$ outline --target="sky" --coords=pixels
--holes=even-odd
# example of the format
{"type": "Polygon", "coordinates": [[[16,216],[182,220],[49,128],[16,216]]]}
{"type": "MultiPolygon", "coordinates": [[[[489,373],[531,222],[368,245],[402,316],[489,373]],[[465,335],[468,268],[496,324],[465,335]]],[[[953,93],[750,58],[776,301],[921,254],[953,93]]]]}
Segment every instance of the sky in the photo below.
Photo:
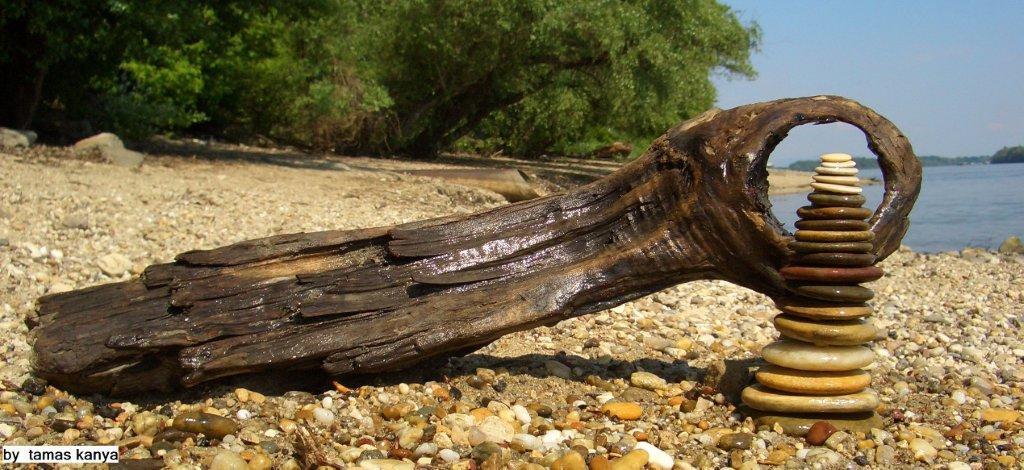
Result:
{"type": "MultiPolygon", "coordinates": [[[[753,80],[720,76],[713,78],[719,93],[717,106],[723,108],[787,97],[835,94],[852,98],[872,108],[895,123],[907,135],[918,155],[962,156],[990,155],[1003,146],[1024,144],[1024,1],[778,1],[724,0],[745,23],[757,22],[762,30],[762,43],[751,59],[759,76],[753,80]]],[[[777,166],[829,152],[843,152],[861,156],[871,155],[860,131],[846,124],[796,127],[772,155],[770,162],[777,166]]]]}

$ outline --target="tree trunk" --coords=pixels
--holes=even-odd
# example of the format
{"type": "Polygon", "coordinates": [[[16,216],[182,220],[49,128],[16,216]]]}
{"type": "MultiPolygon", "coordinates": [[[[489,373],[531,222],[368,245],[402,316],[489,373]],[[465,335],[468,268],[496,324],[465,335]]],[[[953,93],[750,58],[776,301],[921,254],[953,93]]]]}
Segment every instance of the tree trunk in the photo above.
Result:
{"type": "Polygon", "coordinates": [[[920,166],[906,138],[889,121],[855,102],[834,96],[775,101],[707,112],[674,128],[653,142],[644,156],[607,177],[565,193],[506,206],[473,215],[442,218],[389,227],[283,235],[178,255],[174,263],[150,266],[140,279],[41,298],[35,347],[37,374],[71,390],[119,394],[191,384],[242,373],[318,368],[329,374],[376,372],[404,367],[427,358],[486,344],[506,334],[609,308],[678,283],[699,279],[724,279],[779,299],[789,291],[778,271],[793,253],[786,247],[792,238],[769,211],[766,164],[769,154],[794,125],[845,121],[865,131],[870,149],[880,156],[886,196],[870,222],[876,235],[874,253],[882,259],[896,249],[908,225],[907,217],[920,187],[920,166]]]}

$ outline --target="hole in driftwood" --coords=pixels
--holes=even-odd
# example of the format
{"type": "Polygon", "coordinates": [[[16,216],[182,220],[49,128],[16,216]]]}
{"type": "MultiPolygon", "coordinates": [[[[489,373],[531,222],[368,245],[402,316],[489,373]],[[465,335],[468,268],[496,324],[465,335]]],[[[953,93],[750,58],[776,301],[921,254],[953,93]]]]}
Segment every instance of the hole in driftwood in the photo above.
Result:
{"type": "MultiPolygon", "coordinates": [[[[767,164],[779,173],[787,172],[791,163],[801,160],[817,161],[821,154],[834,152],[851,154],[856,158],[871,157],[877,159],[877,155],[868,147],[865,133],[855,126],[844,122],[834,122],[823,124],[809,123],[796,126],[783,135],[774,145],[770,142],[766,148],[767,164]]],[[[797,218],[796,211],[799,207],[810,204],[805,196],[811,191],[808,187],[797,191],[768,197],[766,214],[769,219],[785,236],[791,236],[797,218]]],[[[873,207],[876,214],[881,204],[884,194],[883,176],[878,169],[858,167],[861,172],[857,175],[863,180],[874,179],[878,182],[863,185],[866,200],[865,207],[873,207]]],[[[814,171],[812,166],[802,171],[814,171]]]]}

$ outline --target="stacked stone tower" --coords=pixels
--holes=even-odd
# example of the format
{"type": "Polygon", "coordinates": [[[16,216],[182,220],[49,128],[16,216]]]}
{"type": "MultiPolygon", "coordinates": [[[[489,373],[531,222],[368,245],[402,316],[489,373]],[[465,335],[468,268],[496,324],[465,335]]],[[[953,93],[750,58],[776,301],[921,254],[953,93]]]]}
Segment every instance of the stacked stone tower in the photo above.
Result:
{"type": "Polygon", "coordinates": [[[873,291],[858,284],[879,279],[884,271],[874,266],[873,235],[866,220],[872,212],[865,208],[854,160],[847,154],[823,154],[812,184],[814,191],[807,197],[812,205],[799,208],[795,239],[790,246],[796,254],[793,264],[782,268],[780,272],[789,283],[794,295],[776,302],[782,313],[775,317],[774,324],[781,334],[781,339],[763,348],[762,355],[768,364],[755,373],[757,384],[746,388],[741,395],[744,403],[756,411],[762,424],[780,423],[790,433],[803,434],[815,421],[828,421],[839,428],[862,429],[877,426],[880,420],[874,411],[879,402],[877,394],[870,388],[871,376],[864,368],[874,361],[874,353],[864,344],[873,340],[879,332],[869,318],[872,309],[864,303],[873,297],[873,291]]]}

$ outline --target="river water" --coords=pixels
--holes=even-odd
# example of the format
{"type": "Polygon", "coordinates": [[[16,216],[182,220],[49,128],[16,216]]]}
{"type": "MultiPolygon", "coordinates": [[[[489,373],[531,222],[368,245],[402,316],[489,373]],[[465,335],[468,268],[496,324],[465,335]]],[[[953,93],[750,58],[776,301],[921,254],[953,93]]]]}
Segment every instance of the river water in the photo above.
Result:
{"type": "MultiPolygon", "coordinates": [[[[968,246],[995,249],[1008,235],[1024,236],[1024,164],[999,164],[991,165],[924,167],[921,193],[910,216],[911,226],[902,243],[919,252],[936,252],[958,250],[968,246]]],[[[804,193],[771,196],[774,214],[792,233],[798,207],[809,204],[804,193]]],[[[883,185],[864,186],[867,203],[865,207],[877,207],[882,198],[883,185]]],[[[862,170],[858,176],[862,178],[882,178],[879,170],[862,170]]]]}

